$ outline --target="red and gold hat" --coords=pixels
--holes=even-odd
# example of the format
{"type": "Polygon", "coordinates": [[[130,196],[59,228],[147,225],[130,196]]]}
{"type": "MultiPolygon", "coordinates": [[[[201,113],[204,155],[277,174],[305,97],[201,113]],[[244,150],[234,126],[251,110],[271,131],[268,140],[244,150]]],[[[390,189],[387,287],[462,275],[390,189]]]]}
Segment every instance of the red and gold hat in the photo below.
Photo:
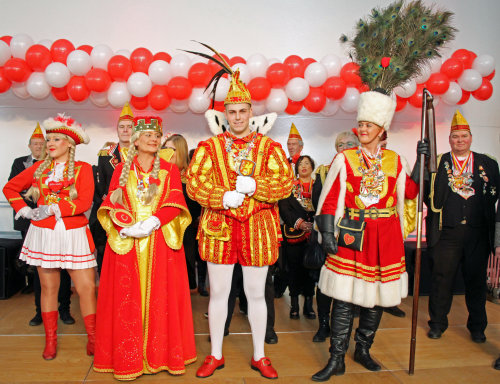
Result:
{"type": "Polygon", "coordinates": [[[134,120],[134,116],[131,108],[128,102],[127,101],[122,110],[119,118],[118,121],[125,120],[134,120]]]}
{"type": "Polygon", "coordinates": [[[47,119],[43,122],[43,126],[47,134],[52,133],[58,133],[66,135],[72,138],[76,145],[81,144],[88,144],[90,140],[88,134],[83,130],[82,126],[69,116],[67,116],[63,113],[56,116],[56,117],[47,119]]]}
{"type": "Polygon", "coordinates": [[[140,132],[151,131],[158,132],[162,134],[162,121],[161,117],[157,116],[139,116],[134,118],[134,132],[140,132]]]}
{"type": "Polygon", "coordinates": [[[470,132],[470,127],[467,121],[463,116],[457,108],[452,120],[450,133],[452,132],[461,130],[465,130],[470,132]]]}
{"type": "Polygon", "coordinates": [[[294,124],[295,123],[292,123],[289,134],[288,139],[297,139],[301,141],[303,141],[303,140],[299,132],[294,124]]]}
{"type": "Polygon", "coordinates": [[[251,96],[249,91],[246,86],[239,78],[240,73],[238,68],[233,73],[231,77],[231,81],[229,90],[226,97],[224,101],[224,105],[231,104],[247,103],[251,105],[251,96]]]}
{"type": "Polygon", "coordinates": [[[36,127],[34,130],[30,138],[31,139],[37,138],[44,139],[44,135],[39,123],[38,121],[36,127]]]}

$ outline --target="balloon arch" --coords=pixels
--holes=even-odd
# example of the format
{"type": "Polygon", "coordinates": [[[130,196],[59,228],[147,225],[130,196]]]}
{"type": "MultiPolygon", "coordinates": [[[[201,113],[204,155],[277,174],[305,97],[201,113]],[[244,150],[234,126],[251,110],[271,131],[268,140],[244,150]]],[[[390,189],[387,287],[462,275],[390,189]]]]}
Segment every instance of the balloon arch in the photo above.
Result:
{"type": "MultiPolygon", "coordinates": [[[[46,99],[51,93],[55,100],[81,102],[89,98],[96,106],[103,107],[109,104],[120,109],[128,100],[137,111],[150,107],[159,111],[169,107],[175,112],[186,112],[203,113],[211,106],[211,100],[204,89],[210,78],[218,69],[216,64],[180,53],[172,56],[164,52],[153,53],[142,47],[130,52],[126,50],[113,51],[107,45],[82,45],[76,48],[69,40],[61,39],[55,41],[43,40],[37,44],[26,34],[0,37],[0,93],[7,92],[10,88],[17,97],[24,98],[46,99]]],[[[233,68],[239,68],[241,78],[248,86],[256,113],[267,111],[295,115],[304,108],[310,112],[330,116],[335,114],[340,108],[346,112],[356,111],[360,93],[367,91],[358,74],[358,65],[352,62],[343,63],[342,59],[332,53],[319,60],[290,55],[282,62],[276,59],[268,59],[261,54],[254,54],[247,58],[224,56],[233,68]]],[[[395,89],[398,112],[408,104],[420,108],[422,99],[422,89],[426,87],[448,105],[459,105],[467,102],[471,96],[482,101],[490,98],[494,89],[490,81],[495,76],[495,60],[488,54],[478,55],[466,49],[458,49],[446,60],[436,59],[416,78],[395,89]]],[[[223,110],[223,101],[229,87],[229,79],[221,78],[215,96],[215,109],[223,110]]]]}

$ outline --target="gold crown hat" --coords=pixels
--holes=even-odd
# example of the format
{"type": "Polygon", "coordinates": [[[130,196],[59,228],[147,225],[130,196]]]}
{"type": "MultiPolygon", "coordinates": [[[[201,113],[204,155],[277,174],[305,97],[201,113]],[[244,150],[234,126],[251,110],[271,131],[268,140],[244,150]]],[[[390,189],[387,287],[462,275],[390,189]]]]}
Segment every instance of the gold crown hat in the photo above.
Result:
{"type": "Polygon", "coordinates": [[[31,139],[37,138],[44,139],[44,135],[39,123],[38,121],[36,127],[34,130],[30,138],[31,139]]]}
{"type": "Polygon", "coordinates": [[[452,120],[450,133],[456,131],[462,130],[466,130],[470,132],[470,127],[467,121],[457,108],[452,120]]]}
{"type": "Polygon", "coordinates": [[[163,134],[162,129],[162,121],[161,117],[157,116],[138,116],[134,118],[134,132],[140,132],[151,131],[158,132],[163,134]]]}
{"type": "Polygon", "coordinates": [[[53,118],[46,119],[43,124],[46,134],[53,133],[58,133],[66,135],[74,140],[76,145],[81,144],[88,144],[90,140],[89,136],[87,134],[80,124],[76,122],[73,118],[62,113],[53,118]]]}
{"type": "Polygon", "coordinates": [[[251,96],[249,91],[244,83],[239,78],[240,74],[239,69],[236,69],[231,77],[231,81],[229,90],[224,101],[224,105],[231,104],[247,103],[251,105],[251,96]]]}
{"type": "Polygon", "coordinates": [[[295,123],[292,123],[289,134],[288,139],[297,139],[301,141],[303,141],[303,140],[299,132],[294,124],[295,123]]]}
{"type": "Polygon", "coordinates": [[[125,120],[133,120],[134,118],[133,112],[128,102],[126,102],[123,108],[119,117],[118,121],[125,120]]]}

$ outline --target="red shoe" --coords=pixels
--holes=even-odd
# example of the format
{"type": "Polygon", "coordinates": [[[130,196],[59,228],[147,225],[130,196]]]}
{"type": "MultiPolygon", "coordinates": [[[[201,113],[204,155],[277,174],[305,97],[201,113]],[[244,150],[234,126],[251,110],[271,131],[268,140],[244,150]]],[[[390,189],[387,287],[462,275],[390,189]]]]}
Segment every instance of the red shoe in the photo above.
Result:
{"type": "Polygon", "coordinates": [[[251,365],[252,369],[260,372],[261,376],[262,376],[269,379],[277,379],[278,377],[277,371],[272,367],[270,359],[268,357],[264,357],[257,361],[255,361],[252,356],[251,365]]]}
{"type": "Polygon", "coordinates": [[[225,363],[223,355],[220,360],[217,360],[214,356],[210,355],[205,358],[205,362],[201,365],[197,371],[196,376],[200,378],[205,378],[211,376],[214,372],[216,370],[224,368],[224,363],[225,363]]]}
{"type": "Polygon", "coordinates": [[[95,343],[95,336],[96,318],[96,314],[91,314],[84,317],[84,322],[88,337],[87,350],[87,354],[88,356],[92,356],[94,355],[95,343]]]}
{"type": "Polygon", "coordinates": [[[46,360],[51,360],[55,358],[57,353],[57,331],[58,311],[53,311],[49,312],[42,312],[42,317],[45,330],[45,346],[42,357],[46,360]]]}

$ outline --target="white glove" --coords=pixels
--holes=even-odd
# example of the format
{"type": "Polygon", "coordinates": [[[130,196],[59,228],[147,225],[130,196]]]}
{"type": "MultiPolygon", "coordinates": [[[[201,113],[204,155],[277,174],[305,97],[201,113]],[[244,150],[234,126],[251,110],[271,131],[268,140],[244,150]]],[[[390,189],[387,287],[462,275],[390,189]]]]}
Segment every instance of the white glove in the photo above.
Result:
{"type": "Polygon", "coordinates": [[[153,231],[159,229],[161,225],[160,221],[156,216],[152,216],[147,219],[143,221],[140,222],[140,227],[146,234],[146,236],[150,236],[153,231]]]}
{"type": "Polygon", "coordinates": [[[132,237],[137,238],[142,238],[150,236],[153,230],[160,228],[160,220],[156,216],[152,216],[147,219],[143,221],[138,222],[133,225],[129,227],[123,228],[120,232],[120,238],[132,237]]]}
{"type": "Polygon", "coordinates": [[[244,176],[238,175],[236,181],[236,191],[243,194],[247,194],[251,197],[253,195],[256,189],[256,184],[255,179],[249,176],[244,176]]]}
{"type": "Polygon", "coordinates": [[[141,222],[138,222],[133,225],[132,226],[123,228],[119,233],[120,236],[123,240],[127,237],[133,237],[137,238],[144,237],[142,236],[138,236],[138,234],[142,232],[140,228],[141,222]]]}
{"type": "Polygon", "coordinates": [[[17,220],[22,217],[23,218],[28,219],[32,219],[33,217],[33,210],[31,207],[27,206],[25,206],[18,211],[15,216],[15,220],[17,220]]]}
{"type": "Polygon", "coordinates": [[[47,205],[42,205],[33,210],[33,216],[32,220],[37,221],[39,221],[47,218],[50,216],[54,215],[55,213],[52,208],[52,204],[51,206],[47,205]]]}
{"type": "Polygon", "coordinates": [[[237,208],[242,205],[243,201],[244,201],[245,195],[236,191],[229,191],[224,193],[223,200],[223,205],[225,209],[233,208],[237,208]]]}

